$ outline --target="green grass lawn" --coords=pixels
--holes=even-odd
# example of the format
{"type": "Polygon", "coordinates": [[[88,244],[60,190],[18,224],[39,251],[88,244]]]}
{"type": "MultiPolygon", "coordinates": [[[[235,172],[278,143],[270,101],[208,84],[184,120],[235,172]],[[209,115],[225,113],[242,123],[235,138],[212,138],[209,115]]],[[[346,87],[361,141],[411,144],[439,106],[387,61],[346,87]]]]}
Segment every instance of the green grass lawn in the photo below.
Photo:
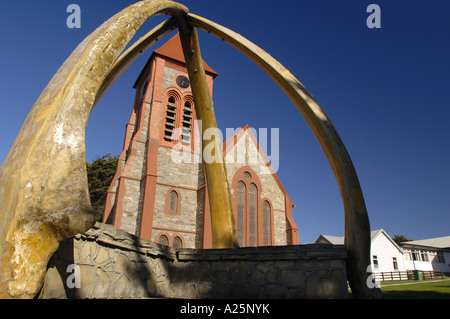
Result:
{"type": "Polygon", "coordinates": [[[380,284],[384,299],[450,299],[450,279],[445,279],[443,280],[405,281],[385,281],[380,284]]]}

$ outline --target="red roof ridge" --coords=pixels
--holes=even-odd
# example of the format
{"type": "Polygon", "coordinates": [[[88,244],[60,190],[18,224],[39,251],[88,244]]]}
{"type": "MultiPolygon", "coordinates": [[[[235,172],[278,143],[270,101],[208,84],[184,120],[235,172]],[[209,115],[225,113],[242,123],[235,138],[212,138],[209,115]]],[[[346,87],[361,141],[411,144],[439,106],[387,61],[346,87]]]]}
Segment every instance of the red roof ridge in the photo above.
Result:
{"type": "MultiPolygon", "coordinates": [[[[157,54],[185,64],[185,59],[180,38],[179,33],[177,33],[163,45],[158,49],[153,52],[157,54]]],[[[216,76],[219,74],[216,72],[203,61],[205,71],[213,74],[216,76]]]]}

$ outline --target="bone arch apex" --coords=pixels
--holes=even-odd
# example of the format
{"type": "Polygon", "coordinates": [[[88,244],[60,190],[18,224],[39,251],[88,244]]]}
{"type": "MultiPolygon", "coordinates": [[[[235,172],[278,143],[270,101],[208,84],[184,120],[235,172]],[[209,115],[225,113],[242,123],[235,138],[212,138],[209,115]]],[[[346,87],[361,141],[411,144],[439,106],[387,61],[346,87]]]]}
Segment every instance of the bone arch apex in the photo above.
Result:
{"type": "MultiPolygon", "coordinates": [[[[242,36],[222,26],[194,14],[188,13],[181,20],[192,27],[201,29],[229,43],[249,58],[271,77],[290,99],[306,121],[316,137],[324,153],[328,160],[337,181],[343,202],[345,219],[345,243],[349,252],[348,269],[349,282],[355,297],[379,297],[379,292],[368,288],[366,284],[367,268],[370,264],[370,225],[365,203],[360,184],[349,154],[333,125],[313,97],[306,89],[290,72],[263,50],[242,36]]],[[[117,72],[123,72],[120,66],[135,58],[137,54],[137,48],[155,39],[155,32],[151,31],[134,45],[117,60],[118,67],[111,69],[117,72]]],[[[166,25],[171,25],[169,20],[166,25]]],[[[112,83],[106,83],[107,87],[112,83]]]]}
{"type": "MultiPolygon", "coordinates": [[[[340,189],[345,211],[345,241],[348,252],[348,276],[353,295],[357,297],[370,297],[370,289],[366,286],[367,268],[370,263],[370,227],[365,204],[358,178],[349,155],[334,127],[311,95],[293,75],[263,50],[235,32],[196,15],[188,14],[187,8],[173,1],[153,0],[135,3],[107,21],[80,44],[59,71],[67,77],[54,77],[38,99],[25,122],[9,154],[24,153],[29,158],[41,156],[40,166],[26,180],[40,181],[45,174],[52,172],[52,162],[63,162],[71,164],[54,171],[62,185],[52,185],[44,189],[41,186],[43,205],[53,205],[50,213],[63,211],[67,218],[50,229],[41,232],[47,242],[40,246],[39,255],[46,256],[43,260],[29,266],[20,263],[19,267],[26,267],[39,283],[44,279],[37,273],[47,264],[57,242],[68,236],[87,230],[96,220],[91,212],[86,190],[86,171],[84,153],[84,135],[80,134],[78,142],[83,151],[66,148],[59,152],[56,143],[51,144],[47,152],[41,150],[37,137],[52,135],[59,126],[58,120],[71,122],[72,126],[85,130],[87,121],[95,104],[113,83],[134,60],[154,43],[178,26],[202,29],[226,41],[246,55],[266,72],[282,89],[292,101],[312,130],[328,159],[340,189]],[[154,15],[163,13],[175,16],[156,27],[118,58],[117,57],[145,21],[154,15]],[[66,190],[68,200],[76,203],[71,211],[60,207],[65,202],[53,202],[55,195],[66,190]],[[43,106],[50,95],[54,104],[43,106]],[[82,115],[75,109],[80,105],[84,106],[82,115]],[[77,103],[62,103],[72,97],[77,103]],[[32,127],[37,134],[26,134],[32,127]],[[57,114],[65,114],[65,118],[57,119],[57,114]],[[46,121],[37,121],[46,114],[46,121]],[[84,223],[80,223],[81,216],[85,217],[84,223]],[[30,146],[22,152],[24,144],[30,146]],[[80,172],[77,176],[67,173],[80,172]],[[89,89],[80,90],[83,85],[89,89]],[[94,59],[102,54],[102,59],[94,59]],[[93,74],[85,71],[93,69],[93,74]],[[85,51],[90,54],[88,59],[85,51]]],[[[10,239],[12,232],[18,238],[22,235],[34,243],[35,237],[27,237],[26,224],[18,224],[29,213],[27,200],[20,203],[15,201],[22,193],[11,189],[8,200],[2,199],[0,214],[2,220],[13,221],[8,224],[2,223],[0,228],[6,229],[0,235],[0,250],[8,252],[0,262],[16,268],[10,261],[14,247],[5,248],[6,238],[10,239]]],[[[20,168],[9,155],[3,163],[8,169],[0,178],[0,186],[18,184],[17,189],[24,189],[22,174],[31,171],[33,161],[26,161],[20,168]]],[[[26,292],[21,290],[15,295],[35,296],[38,285],[33,282],[34,288],[26,292]]],[[[12,278],[6,278],[10,284],[14,285],[12,278]]]]}

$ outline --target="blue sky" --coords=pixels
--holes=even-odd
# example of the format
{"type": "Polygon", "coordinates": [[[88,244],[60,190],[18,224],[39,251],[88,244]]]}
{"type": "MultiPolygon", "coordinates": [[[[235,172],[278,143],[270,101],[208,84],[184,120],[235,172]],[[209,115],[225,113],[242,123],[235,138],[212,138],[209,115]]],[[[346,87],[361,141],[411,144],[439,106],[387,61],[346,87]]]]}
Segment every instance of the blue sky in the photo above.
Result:
{"type": "MultiPolygon", "coordinates": [[[[314,96],[334,125],[352,157],[364,193],[372,229],[383,228],[392,236],[400,233],[413,240],[450,235],[450,40],[450,2],[446,0],[395,1],[375,0],[236,1],[181,0],[191,11],[238,32],[268,52],[295,75],[314,96]],[[368,29],[366,7],[373,2],[381,7],[381,29],[368,29]]],[[[328,163],[315,138],[295,107],[271,79],[247,58],[229,45],[201,31],[200,40],[204,59],[219,75],[214,84],[213,98],[219,127],[223,130],[248,125],[255,128],[280,128],[280,164],[278,175],[295,204],[293,215],[299,229],[301,242],[313,241],[321,234],[344,235],[344,212],[337,185],[328,163]]],[[[0,119],[0,163],[4,160],[28,112],[53,75],[79,43],[102,23],[134,1],[103,0],[37,1],[3,1],[0,13],[0,87],[2,115],[0,119]],[[68,29],[66,8],[71,2],[81,6],[81,29],[68,29]]],[[[93,111],[87,127],[87,161],[108,153],[120,154],[123,142],[125,124],[129,117],[134,101],[133,83],[151,53],[151,48],[118,80],[93,111]]],[[[165,17],[155,17],[145,24],[135,39],[144,34],[165,17]]]]}

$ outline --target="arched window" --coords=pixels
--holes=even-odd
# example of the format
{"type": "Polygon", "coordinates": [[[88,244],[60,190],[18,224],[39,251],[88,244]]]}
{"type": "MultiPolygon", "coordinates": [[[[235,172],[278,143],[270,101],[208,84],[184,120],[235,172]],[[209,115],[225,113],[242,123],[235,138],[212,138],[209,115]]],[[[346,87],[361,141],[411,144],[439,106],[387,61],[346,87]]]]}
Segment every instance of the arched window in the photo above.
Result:
{"type": "Polygon", "coordinates": [[[272,205],[269,198],[261,198],[263,193],[263,188],[260,180],[257,174],[249,167],[241,167],[235,174],[233,181],[234,195],[233,202],[235,210],[236,230],[238,242],[241,247],[247,247],[268,246],[273,245],[273,220],[272,205]]]}
{"type": "Polygon", "coordinates": [[[161,144],[165,146],[176,146],[186,150],[193,149],[194,145],[193,141],[194,137],[195,109],[192,95],[188,94],[183,96],[180,92],[175,89],[170,88],[168,91],[164,92],[165,99],[163,103],[164,105],[161,138],[161,144]]]}
{"type": "Polygon", "coordinates": [[[161,235],[158,240],[158,243],[162,245],[169,246],[169,241],[167,237],[168,236],[162,235],[161,235]]]}
{"type": "Polygon", "coordinates": [[[252,183],[249,188],[249,197],[248,195],[249,201],[249,246],[254,247],[258,246],[257,245],[257,212],[258,206],[257,189],[256,185],[252,183]]]}
{"type": "Polygon", "coordinates": [[[176,191],[171,191],[169,197],[169,203],[168,212],[170,213],[174,213],[174,214],[178,213],[178,195],[176,191]]]}
{"type": "Polygon", "coordinates": [[[237,222],[236,220],[237,226],[237,232],[238,242],[240,246],[244,246],[245,244],[245,228],[246,221],[245,223],[246,207],[246,187],[244,183],[239,181],[237,189],[237,222]]]}
{"type": "Polygon", "coordinates": [[[264,201],[263,206],[263,246],[267,246],[271,245],[271,238],[272,234],[271,233],[271,207],[268,201],[264,201]]]}
{"type": "Polygon", "coordinates": [[[166,119],[164,131],[164,139],[167,141],[173,141],[173,134],[175,129],[176,121],[176,109],[175,98],[171,96],[168,100],[167,105],[166,115],[166,119]]]}
{"type": "Polygon", "coordinates": [[[173,240],[172,244],[173,248],[182,248],[182,241],[180,237],[177,236],[173,238],[173,240]]]}
{"type": "Polygon", "coordinates": [[[182,139],[181,141],[183,145],[190,145],[191,141],[192,121],[192,114],[193,112],[191,103],[187,100],[184,105],[183,111],[182,126],[182,139]]]}

